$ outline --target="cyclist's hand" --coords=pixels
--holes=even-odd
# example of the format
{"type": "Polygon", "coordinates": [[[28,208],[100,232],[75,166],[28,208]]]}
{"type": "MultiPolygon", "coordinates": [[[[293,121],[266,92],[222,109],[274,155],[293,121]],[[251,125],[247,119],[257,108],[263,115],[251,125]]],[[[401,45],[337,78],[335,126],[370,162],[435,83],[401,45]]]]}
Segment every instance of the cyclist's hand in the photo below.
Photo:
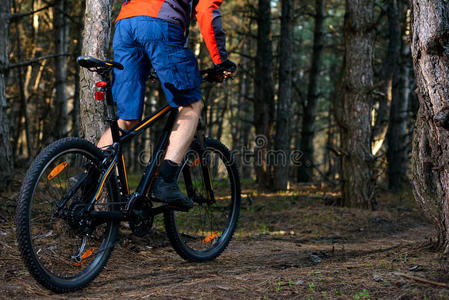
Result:
{"type": "Polygon", "coordinates": [[[205,79],[208,81],[213,82],[223,82],[223,80],[232,79],[232,75],[236,70],[237,67],[235,63],[230,60],[226,60],[220,64],[214,66],[214,68],[210,71],[205,79]]]}
{"type": "Polygon", "coordinates": [[[224,77],[224,79],[227,79],[232,78],[232,74],[236,71],[237,66],[236,65],[233,61],[229,60],[227,60],[217,66],[220,72],[222,69],[222,73],[224,77]]]}

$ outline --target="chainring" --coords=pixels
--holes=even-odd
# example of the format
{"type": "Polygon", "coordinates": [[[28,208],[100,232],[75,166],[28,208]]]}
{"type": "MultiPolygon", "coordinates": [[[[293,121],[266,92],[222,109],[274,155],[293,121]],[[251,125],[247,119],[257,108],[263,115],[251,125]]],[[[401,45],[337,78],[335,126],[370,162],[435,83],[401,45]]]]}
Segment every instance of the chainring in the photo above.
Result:
{"type": "Polygon", "coordinates": [[[147,198],[143,197],[144,198],[137,199],[132,208],[130,212],[130,218],[128,222],[133,234],[139,237],[144,237],[149,232],[152,227],[154,219],[154,216],[149,217],[145,217],[145,212],[151,209],[153,205],[152,205],[151,201],[147,198]]]}

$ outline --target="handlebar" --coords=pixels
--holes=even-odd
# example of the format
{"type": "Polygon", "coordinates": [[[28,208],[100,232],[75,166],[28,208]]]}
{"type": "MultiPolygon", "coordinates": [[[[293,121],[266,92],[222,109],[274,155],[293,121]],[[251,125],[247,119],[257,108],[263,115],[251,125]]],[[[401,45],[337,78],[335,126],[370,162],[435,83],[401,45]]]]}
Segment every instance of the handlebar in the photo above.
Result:
{"type": "Polygon", "coordinates": [[[210,68],[208,69],[200,70],[200,74],[202,75],[207,74],[207,75],[213,72],[215,72],[215,69],[214,68],[210,68]]]}
{"type": "MultiPolygon", "coordinates": [[[[81,56],[77,58],[77,63],[82,67],[84,67],[91,71],[96,72],[106,77],[111,71],[114,68],[121,70],[125,69],[122,64],[112,61],[105,61],[89,56],[81,56]]],[[[219,65],[212,68],[205,69],[200,71],[203,81],[214,82],[221,82],[224,80],[233,78],[232,76],[228,77],[224,75],[224,72],[228,70],[230,66],[226,67],[219,65]]],[[[154,81],[159,80],[154,68],[151,68],[149,76],[150,80],[154,81]]],[[[231,72],[235,71],[235,64],[232,63],[234,67],[231,72]]]]}
{"type": "Polygon", "coordinates": [[[223,72],[227,70],[220,68],[208,68],[210,69],[205,69],[200,71],[201,74],[203,78],[203,81],[214,82],[221,82],[228,79],[233,79],[233,76],[226,78],[223,73],[223,72]],[[219,79],[221,76],[221,80],[219,79]]]}
{"type": "MultiPolygon", "coordinates": [[[[203,79],[203,81],[214,82],[222,82],[217,79],[217,76],[221,76],[220,75],[224,77],[222,73],[223,71],[216,68],[210,68],[206,69],[200,70],[200,74],[202,75],[203,79]]],[[[154,68],[151,68],[149,77],[151,81],[154,81],[159,80],[158,76],[154,68]]],[[[233,77],[228,78],[233,80],[233,77]]]]}

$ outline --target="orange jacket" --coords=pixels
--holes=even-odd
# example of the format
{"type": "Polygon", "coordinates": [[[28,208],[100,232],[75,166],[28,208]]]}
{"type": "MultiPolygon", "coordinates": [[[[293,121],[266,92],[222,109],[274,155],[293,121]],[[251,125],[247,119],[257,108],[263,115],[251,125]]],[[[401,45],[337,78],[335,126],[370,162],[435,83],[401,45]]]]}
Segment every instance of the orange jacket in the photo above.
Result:
{"type": "Polygon", "coordinates": [[[194,16],[196,16],[201,32],[214,63],[219,64],[223,62],[227,59],[227,54],[225,44],[225,35],[222,29],[222,18],[219,8],[223,0],[127,0],[122,6],[120,13],[117,20],[138,16],[148,16],[163,19],[181,26],[185,29],[190,25],[190,19],[194,16]]]}

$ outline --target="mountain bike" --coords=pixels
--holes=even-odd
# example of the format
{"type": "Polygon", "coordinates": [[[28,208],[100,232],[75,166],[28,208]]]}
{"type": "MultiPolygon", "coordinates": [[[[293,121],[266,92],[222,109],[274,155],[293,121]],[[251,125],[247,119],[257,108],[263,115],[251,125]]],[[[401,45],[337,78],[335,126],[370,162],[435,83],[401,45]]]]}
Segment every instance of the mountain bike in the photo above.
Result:
{"type": "MultiPolygon", "coordinates": [[[[54,142],[44,149],[35,159],[26,173],[19,196],[16,214],[17,239],[21,255],[26,266],[34,278],[45,287],[59,293],[74,291],[85,287],[100,273],[109,258],[115,244],[120,222],[125,221],[136,236],[143,236],[152,228],[154,217],[159,214],[163,214],[165,230],[172,246],[181,257],[190,262],[204,262],[212,260],[219,256],[229,244],[235,230],[240,211],[241,193],[238,170],[231,152],[219,141],[205,137],[203,123],[199,123],[195,138],[183,161],[177,178],[180,188],[194,203],[194,207],[188,211],[163,203],[156,203],[151,197],[149,191],[168,143],[169,137],[179,109],[165,106],[129,130],[123,130],[118,127],[111,90],[111,72],[113,68],[124,69],[121,64],[111,61],[104,61],[89,57],[78,57],[77,61],[79,65],[99,74],[102,81],[97,82],[96,100],[103,100],[106,106],[106,120],[111,128],[113,144],[103,151],[84,139],[69,137],[54,142]],[[154,150],[145,168],[135,192],[131,193],[129,187],[123,146],[165,117],[166,123],[154,150]]],[[[212,76],[213,69],[202,71],[204,77],[212,76]]]]}

